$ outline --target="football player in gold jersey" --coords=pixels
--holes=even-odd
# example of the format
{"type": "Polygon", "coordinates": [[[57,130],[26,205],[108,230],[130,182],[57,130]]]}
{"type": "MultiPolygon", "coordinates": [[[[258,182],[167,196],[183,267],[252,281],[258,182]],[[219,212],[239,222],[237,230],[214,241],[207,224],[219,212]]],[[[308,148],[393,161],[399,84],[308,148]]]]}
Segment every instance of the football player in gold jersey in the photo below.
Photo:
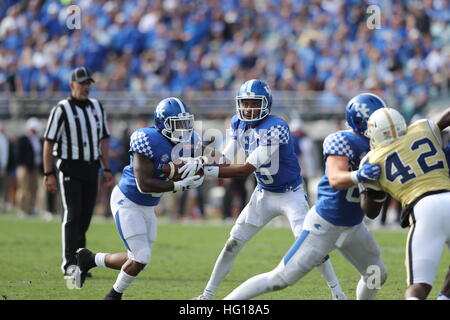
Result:
{"type": "Polygon", "coordinates": [[[431,290],[444,245],[450,245],[450,184],[449,169],[442,146],[442,140],[440,131],[450,124],[450,112],[439,121],[437,126],[433,121],[425,119],[416,121],[408,127],[402,115],[394,109],[384,108],[374,112],[368,120],[368,129],[367,133],[370,138],[371,150],[361,163],[368,162],[372,164],[379,164],[381,168],[381,174],[378,181],[359,186],[362,192],[361,205],[370,218],[374,216],[374,211],[379,210],[379,205],[384,198],[380,194],[380,190],[386,192],[401,202],[403,209],[401,219],[402,227],[410,227],[407,241],[405,262],[406,266],[408,287],[405,293],[405,298],[413,300],[426,298],[431,290]],[[377,197],[370,196],[375,194],[373,190],[378,190],[377,197]]]}

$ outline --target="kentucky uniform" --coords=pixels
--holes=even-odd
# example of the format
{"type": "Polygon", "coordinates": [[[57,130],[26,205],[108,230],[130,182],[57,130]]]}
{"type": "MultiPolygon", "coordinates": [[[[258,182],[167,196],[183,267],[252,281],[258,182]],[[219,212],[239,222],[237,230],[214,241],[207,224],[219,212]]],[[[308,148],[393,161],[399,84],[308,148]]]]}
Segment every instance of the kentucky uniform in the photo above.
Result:
{"type": "MultiPolygon", "coordinates": [[[[157,221],[153,207],[157,206],[163,193],[144,193],[139,190],[134,174],[133,159],[133,153],[136,152],[152,160],[154,165],[154,172],[152,178],[166,180],[162,172],[162,166],[174,159],[184,156],[191,155],[188,149],[188,154],[182,154],[187,150],[180,147],[182,144],[175,145],[162,135],[158,129],[154,127],[149,127],[136,130],[131,136],[130,141],[130,164],[124,168],[121,179],[112,192],[110,203],[118,231],[127,249],[130,258],[144,264],[148,264],[151,253],[147,248],[147,241],[150,245],[150,250],[153,243],[156,239],[157,221]]],[[[189,149],[194,149],[201,146],[201,142],[197,135],[193,134],[191,144],[185,144],[184,146],[189,149]]]]}
{"type": "Polygon", "coordinates": [[[299,164],[295,155],[294,148],[289,128],[286,122],[278,116],[268,115],[253,128],[235,115],[231,120],[232,140],[244,151],[247,158],[260,147],[275,148],[277,149],[268,162],[262,163],[251,163],[257,167],[255,173],[257,184],[249,202],[239,216],[230,234],[234,238],[247,241],[259,230],[276,216],[285,215],[296,238],[300,233],[305,215],[309,207],[303,190],[299,164]]]}
{"type": "Polygon", "coordinates": [[[403,227],[410,226],[406,249],[406,255],[407,281],[409,285],[415,283],[426,283],[432,285],[444,244],[450,245],[450,213],[448,209],[450,205],[450,185],[449,170],[444,152],[442,148],[442,141],[439,128],[430,120],[423,119],[413,123],[408,127],[407,134],[387,145],[378,147],[368,153],[367,158],[370,163],[378,163],[381,167],[381,175],[377,182],[368,183],[367,186],[376,190],[382,189],[396,199],[400,201],[404,209],[401,218],[403,227]]]}
{"type": "MultiPolygon", "coordinates": [[[[236,97],[236,115],[232,118],[230,123],[232,140],[224,150],[223,154],[231,160],[236,154],[236,150],[242,149],[246,156],[246,164],[242,166],[248,172],[253,171],[256,177],[257,185],[249,202],[240,214],[230,233],[230,237],[227,241],[217,260],[209,281],[203,293],[196,299],[212,299],[219,285],[231,269],[234,259],[245,244],[249,240],[265,225],[276,216],[284,215],[288,220],[294,235],[297,238],[301,232],[304,219],[309,207],[302,185],[302,178],[291,135],[288,125],[282,118],[270,114],[272,102],[272,97],[269,86],[264,81],[253,79],[245,82],[240,88],[236,97]]],[[[325,279],[334,297],[341,299],[345,297],[329,260],[323,261],[318,268],[325,279]]],[[[260,282],[267,283],[271,280],[267,279],[260,282]]],[[[255,287],[260,287],[259,280],[255,287]]]]}
{"type": "MultiPolygon", "coordinates": [[[[317,265],[334,249],[338,249],[345,258],[359,271],[365,282],[372,273],[371,266],[375,266],[379,275],[380,285],[384,282],[386,271],[381,256],[379,247],[375,239],[362,222],[364,214],[360,207],[359,198],[359,191],[357,185],[346,190],[338,190],[331,187],[326,174],[319,183],[318,190],[318,200],[306,215],[302,233],[289,250],[277,268],[279,277],[290,286],[304,276],[317,265]]],[[[367,139],[350,131],[340,131],[330,135],[324,140],[323,149],[325,159],[329,156],[344,156],[348,158],[351,171],[356,169],[360,161],[369,149],[369,144],[367,139]]]]}

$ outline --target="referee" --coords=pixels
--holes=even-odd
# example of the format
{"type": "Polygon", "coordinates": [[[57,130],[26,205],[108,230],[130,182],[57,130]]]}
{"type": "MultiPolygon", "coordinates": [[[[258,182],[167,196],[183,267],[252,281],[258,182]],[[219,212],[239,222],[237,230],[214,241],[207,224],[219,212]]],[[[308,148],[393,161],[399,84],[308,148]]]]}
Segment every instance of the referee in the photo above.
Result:
{"type": "Polygon", "coordinates": [[[75,255],[77,249],[86,247],[86,233],[90,224],[96,200],[98,184],[98,171],[103,173],[104,182],[107,187],[113,184],[112,175],[108,166],[108,141],[109,133],[105,113],[101,103],[95,99],[89,98],[90,86],[94,81],[86,67],[79,67],[72,72],[70,86],[72,94],[68,98],[61,100],[51,111],[44,136],[43,158],[44,170],[44,184],[49,192],[57,192],[57,180],[58,180],[64,211],[62,217],[62,263],[61,268],[67,283],[68,288],[73,288],[77,262],[75,255]],[[54,168],[52,156],[56,157],[57,173],[54,168]]]}

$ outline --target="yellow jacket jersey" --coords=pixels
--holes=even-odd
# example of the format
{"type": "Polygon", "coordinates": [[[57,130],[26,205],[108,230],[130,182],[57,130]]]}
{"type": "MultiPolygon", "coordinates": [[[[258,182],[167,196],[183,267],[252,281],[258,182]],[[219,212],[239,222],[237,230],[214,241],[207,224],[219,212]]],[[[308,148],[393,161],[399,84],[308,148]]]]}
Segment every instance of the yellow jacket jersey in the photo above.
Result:
{"type": "Polygon", "coordinates": [[[406,135],[385,146],[378,147],[370,151],[365,158],[370,163],[378,163],[381,167],[381,174],[379,180],[375,182],[366,184],[370,187],[377,190],[381,189],[388,193],[394,198],[400,201],[404,208],[425,193],[441,190],[450,190],[450,185],[449,170],[443,150],[440,131],[435,123],[427,119],[423,119],[415,122],[409,126],[406,135]]]}

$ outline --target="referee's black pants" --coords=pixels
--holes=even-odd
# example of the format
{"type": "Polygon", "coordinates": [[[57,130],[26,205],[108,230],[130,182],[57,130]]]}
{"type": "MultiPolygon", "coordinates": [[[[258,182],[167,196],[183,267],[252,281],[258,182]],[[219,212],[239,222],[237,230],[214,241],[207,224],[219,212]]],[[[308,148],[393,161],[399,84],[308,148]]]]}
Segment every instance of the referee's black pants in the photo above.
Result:
{"type": "Polygon", "coordinates": [[[62,222],[61,230],[62,234],[62,263],[61,268],[64,273],[69,265],[76,265],[75,253],[78,248],[86,247],[86,233],[89,227],[96,201],[98,186],[98,177],[99,161],[92,162],[69,160],[61,160],[58,166],[59,171],[58,178],[60,188],[63,207],[62,222]]]}

